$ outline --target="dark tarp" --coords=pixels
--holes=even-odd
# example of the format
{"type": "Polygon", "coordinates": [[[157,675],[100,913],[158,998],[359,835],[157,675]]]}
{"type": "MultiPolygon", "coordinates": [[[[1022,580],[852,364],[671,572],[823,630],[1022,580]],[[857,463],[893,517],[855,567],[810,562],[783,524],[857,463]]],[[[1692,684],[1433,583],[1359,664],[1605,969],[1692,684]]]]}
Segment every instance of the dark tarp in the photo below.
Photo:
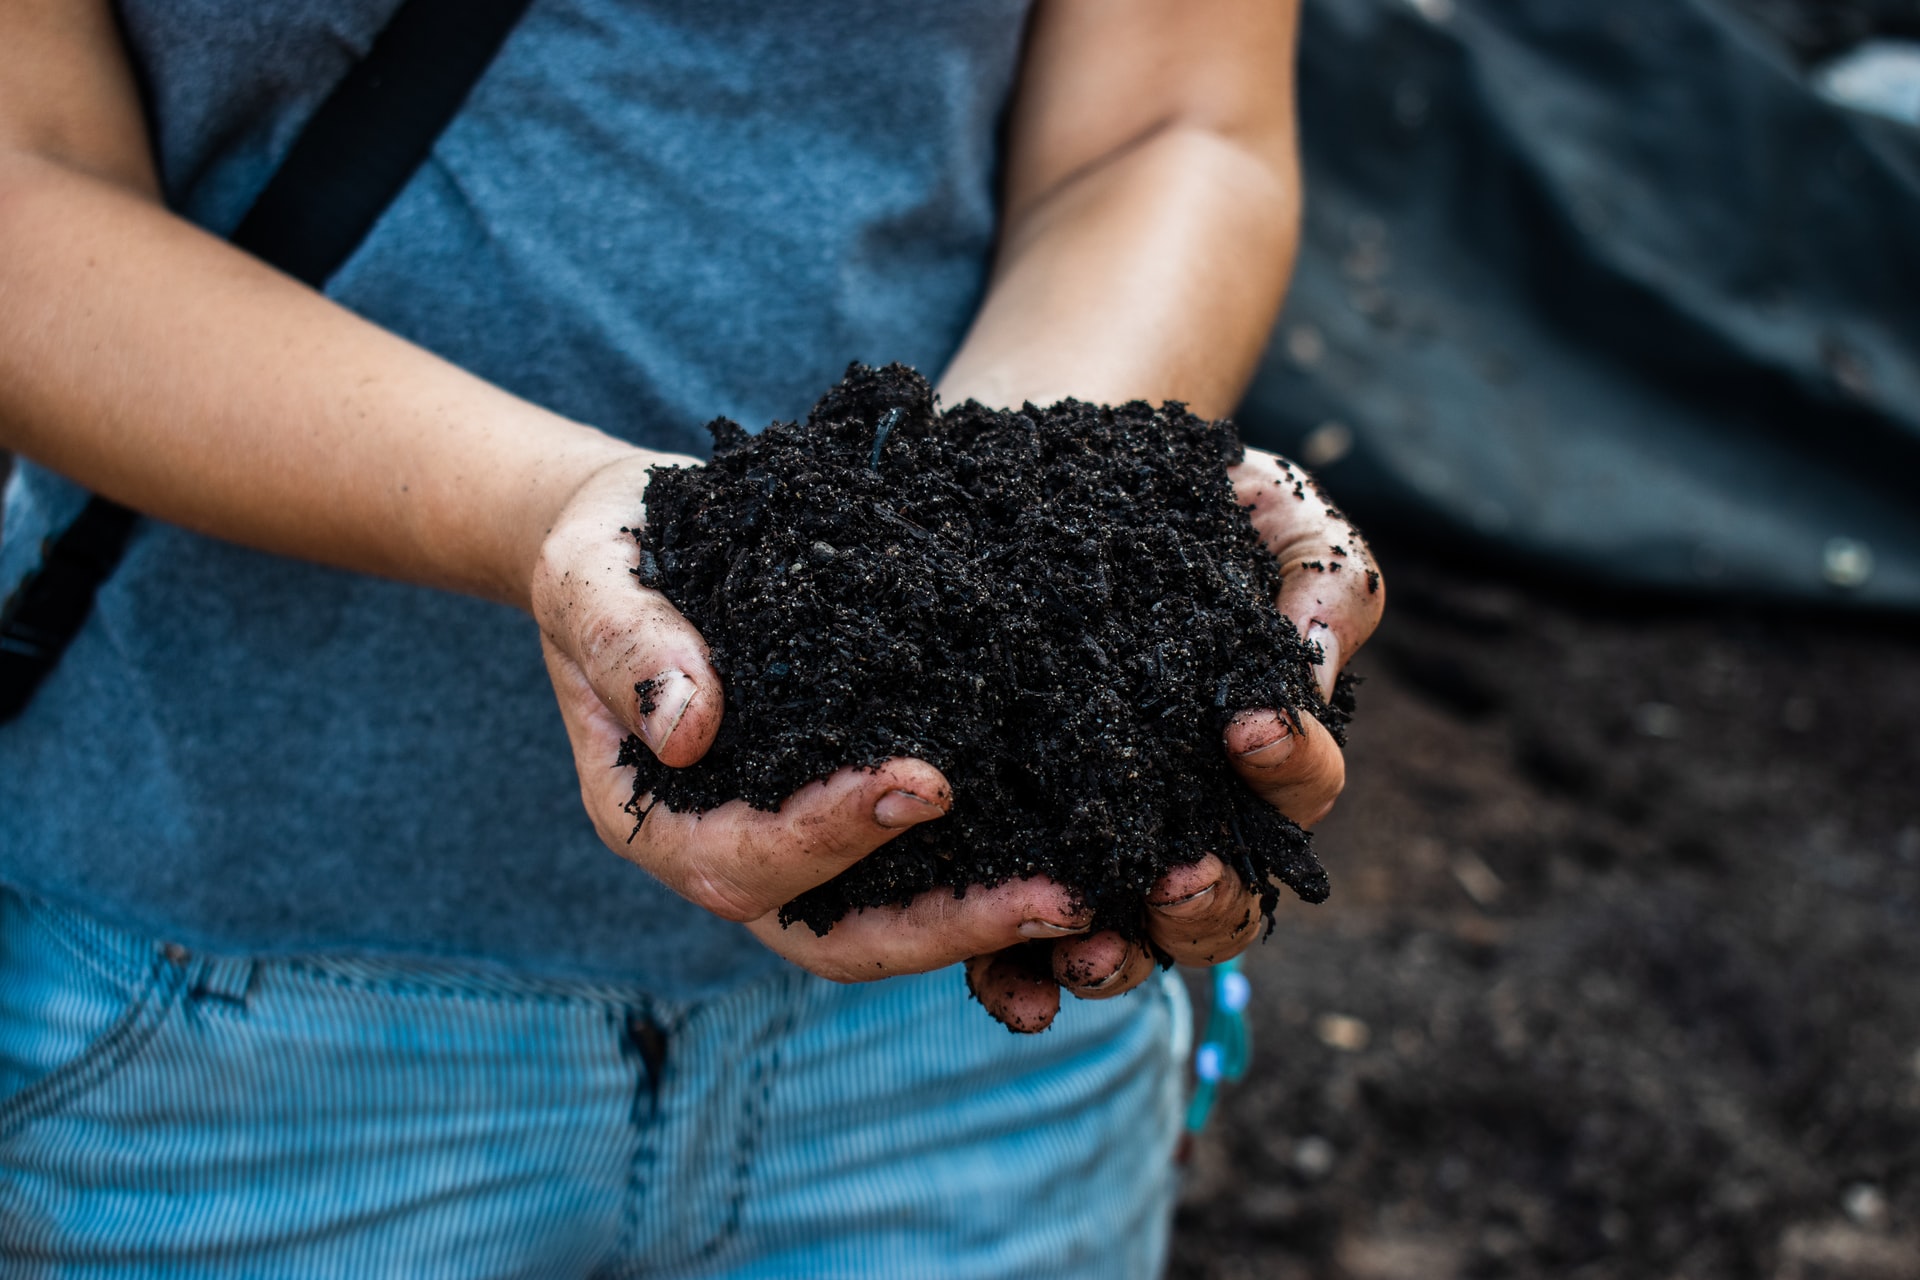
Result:
{"type": "Polygon", "coordinates": [[[1920,610],[1920,128],[1828,103],[1786,46],[1738,5],[1710,0],[1307,0],[1299,66],[1308,184],[1307,229],[1291,298],[1241,418],[1251,441],[1305,460],[1359,520],[1424,535],[1446,535],[1617,584],[1833,600],[1920,610]]]}

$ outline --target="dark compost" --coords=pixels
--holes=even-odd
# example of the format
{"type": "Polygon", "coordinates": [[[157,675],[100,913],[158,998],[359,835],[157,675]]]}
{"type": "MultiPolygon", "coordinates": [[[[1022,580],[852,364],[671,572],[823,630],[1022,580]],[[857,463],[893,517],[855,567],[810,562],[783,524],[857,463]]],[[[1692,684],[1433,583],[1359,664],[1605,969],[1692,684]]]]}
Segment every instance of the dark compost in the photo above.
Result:
{"type": "Polygon", "coordinates": [[[654,471],[639,579],[661,590],[703,633],[725,686],[726,712],[716,743],[697,765],[671,770],[630,738],[620,760],[637,768],[632,812],[707,810],[738,798],[764,810],[831,771],[911,755],[940,767],[954,788],[947,817],[907,831],[835,879],[787,903],[780,918],[824,932],[850,911],[1042,874],[1073,888],[1102,927],[1141,937],[1143,898],[1165,870],[1215,852],[1262,893],[1270,916],[1280,883],[1316,903],[1329,889],[1305,832],[1257,799],[1230,769],[1219,735],[1236,710],[1271,707],[1316,715],[1338,735],[1351,702],[1344,688],[1329,708],[1315,688],[1317,653],[1273,607],[1281,572],[1236,501],[1226,469],[1243,455],[1231,423],[1202,421],[1179,405],[1102,407],[1076,402],[995,412],[970,402],[939,413],[926,380],[904,366],[854,367],[801,424],[777,423],[755,437],[724,418],[710,425],[717,447],[711,466],[654,471]]]}

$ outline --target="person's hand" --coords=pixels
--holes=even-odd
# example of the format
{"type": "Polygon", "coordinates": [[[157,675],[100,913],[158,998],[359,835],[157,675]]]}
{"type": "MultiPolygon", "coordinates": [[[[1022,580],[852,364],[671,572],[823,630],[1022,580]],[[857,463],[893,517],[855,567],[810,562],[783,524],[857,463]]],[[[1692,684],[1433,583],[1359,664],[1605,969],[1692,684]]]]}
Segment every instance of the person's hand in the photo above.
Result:
{"type": "Polygon", "coordinates": [[[622,527],[635,525],[650,465],[700,465],[691,457],[640,453],[600,469],[577,490],[547,533],[533,577],[532,610],[541,628],[544,654],[574,754],[585,807],[603,841],[688,900],[724,919],[744,924],[766,946],[809,971],[842,982],[932,970],[1038,938],[1057,938],[1085,927],[1065,890],[1045,880],[1020,881],[957,899],[939,889],[902,908],[867,909],[848,916],[822,938],[803,926],[783,929],[776,918],[779,906],[836,875],[906,829],[946,814],[952,790],[940,772],[925,761],[896,758],[873,770],[847,768],[802,789],[771,814],[736,801],[700,815],[653,808],[636,833],[628,806],[634,770],[612,767],[628,734],[637,734],[665,764],[681,768],[700,759],[712,744],[724,711],[721,685],[699,633],[661,593],[638,585],[639,544],[622,527]]]}
{"type": "MultiPolygon", "coordinates": [[[[1282,564],[1283,584],[1277,606],[1322,653],[1318,673],[1323,697],[1331,698],[1336,677],[1377,626],[1384,604],[1384,587],[1364,541],[1303,470],[1266,452],[1251,449],[1231,473],[1239,502],[1248,508],[1265,545],[1282,564]]],[[[1002,1021],[1021,1030],[1048,1026],[1059,1007],[1061,988],[1087,999],[1111,998],[1145,981],[1155,965],[1150,950],[1111,931],[970,960],[969,981],[1002,1021]]],[[[1260,797],[1305,828],[1314,826],[1330,812],[1346,780],[1343,754],[1326,727],[1303,711],[1298,731],[1274,709],[1243,711],[1226,727],[1224,747],[1238,772],[1260,797]]],[[[1155,947],[1179,964],[1212,964],[1240,954],[1260,932],[1259,894],[1214,855],[1168,872],[1148,897],[1147,930],[1155,947]]]]}

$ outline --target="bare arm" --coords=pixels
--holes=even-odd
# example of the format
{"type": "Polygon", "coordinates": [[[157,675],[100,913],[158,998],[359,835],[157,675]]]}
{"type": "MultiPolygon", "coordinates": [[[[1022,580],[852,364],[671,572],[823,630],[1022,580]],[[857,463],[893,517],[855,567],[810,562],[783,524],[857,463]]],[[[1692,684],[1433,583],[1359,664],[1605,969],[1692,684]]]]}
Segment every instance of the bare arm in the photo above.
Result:
{"type": "Polygon", "coordinates": [[[161,206],[132,79],[106,5],[29,0],[0,9],[0,443],[133,507],[204,532],[289,555],[481,595],[526,608],[540,542],[567,498],[597,469],[637,454],[632,447],[519,400],[369,323],[170,214],[161,206]]]}
{"type": "Polygon", "coordinates": [[[1099,403],[1180,398],[1207,416],[1230,413],[1253,370],[1285,291],[1297,244],[1301,201],[1295,142],[1292,75],[1296,0],[1043,0],[1036,11],[1010,130],[1003,237],[988,298],[940,388],[949,403],[972,397],[991,404],[1049,403],[1068,395],[1099,403]]]}

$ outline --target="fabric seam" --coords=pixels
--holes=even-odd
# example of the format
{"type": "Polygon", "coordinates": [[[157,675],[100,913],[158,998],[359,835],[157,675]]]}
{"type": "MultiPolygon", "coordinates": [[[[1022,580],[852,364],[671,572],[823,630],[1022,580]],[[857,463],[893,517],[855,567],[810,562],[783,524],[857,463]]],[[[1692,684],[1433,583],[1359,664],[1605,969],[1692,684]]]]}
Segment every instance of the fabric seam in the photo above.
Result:
{"type": "Polygon", "coordinates": [[[113,1024],[87,1047],[80,1056],[31,1084],[0,1109],[0,1138],[10,1137],[35,1121],[47,1117],[100,1085],[130,1063],[161,1028],[174,1008],[184,987],[184,969],[156,955],[145,982],[113,1024]]]}
{"type": "Polygon", "coordinates": [[[771,1047],[756,1063],[752,1084],[747,1092],[742,1125],[735,1146],[731,1195],[726,1216],[719,1232],[695,1254],[695,1262],[706,1263],[737,1235],[741,1224],[747,1191],[747,1182],[767,1121],[774,1079],[778,1073],[783,1054],[797,1021],[798,998],[789,998],[785,1015],[775,1030],[771,1047]]]}
{"type": "Polygon", "coordinates": [[[134,960],[132,954],[135,950],[145,950],[150,958],[157,949],[151,944],[131,943],[123,952],[109,941],[93,935],[93,931],[102,927],[77,918],[75,914],[38,899],[22,896],[19,900],[27,913],[46,930],[55,943],[98,976],[112,984],[129,1000],[134,999],[154,977],[148,960],[134,960]]]}
{"type": "Polygon", "coordinates": [[[619,1007],[628,1002],[613,993],[596,994],[517,989],[504,983],[497,985],[483,981],[469,984],[457,980],[385,979],[360,976],[311,960],[289,959],[261,963],[282,965],[287,972],[315,979],[341,988],[402,997],[444,997],[481,1002],[586,1007],[619,1007]]]}

